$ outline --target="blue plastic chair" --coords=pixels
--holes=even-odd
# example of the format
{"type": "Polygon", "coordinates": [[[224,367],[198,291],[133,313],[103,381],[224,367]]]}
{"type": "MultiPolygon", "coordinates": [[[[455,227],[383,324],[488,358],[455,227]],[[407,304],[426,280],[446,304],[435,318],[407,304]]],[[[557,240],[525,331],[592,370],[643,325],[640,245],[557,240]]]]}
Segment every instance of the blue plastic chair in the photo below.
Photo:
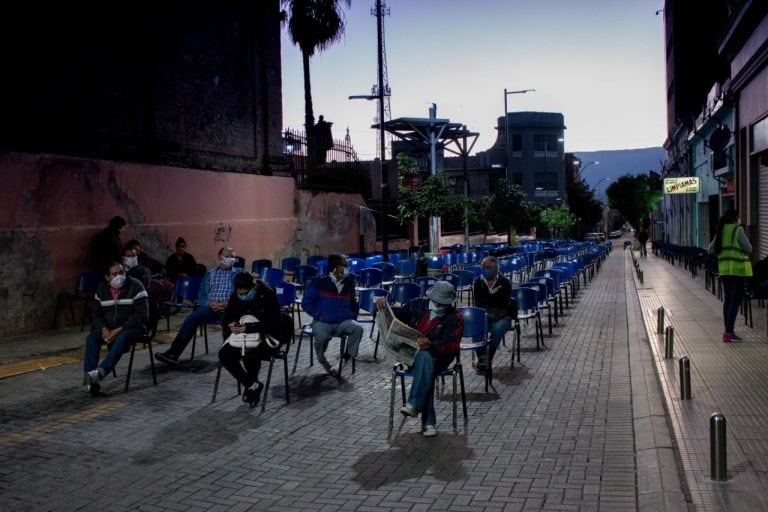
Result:
{"type": "Polygon", "coordinates": [[[454,272],[459,278],[457,285],[455,285],[456,289],[459,293],[459,301],[463,301],[463,295],[465,291],[468,293],[468,304],[472,304],[473,298],[473,283],[476,277],[473,271],[467,270],[459,270],[454,272]]]}
{"type": "Polygon", "coordinates": [[[275,286],[274,285],[279,305],[282,311],[291,315],[295,322],[298,313],[298,309],[296,304],[297,294],[297,287],[295,283],[286,282],[282,282],[275,286]]]}
{"type": "Polygon", "coordinates": [[[326,256],[320,255],[312,255],[307,258],[307,264],[314,266],[317,266],[317,261],[327,260],[326,256]]]}
{"type": "Polygon", "coordinates": [[[286,275],[292,275],[296,267],[302,263],[300,257],[290,256],[282,259],[280,268],[283,270],[286,275]]]}
{"type": "MultiPolygon", "coordinates": [[[[460,344],[460,352],[471,351],[473,355],[475,350],[488,347],[488,330],[487,313],[485,309],[474,307],[462,307],[458,309],[462,313],[463,321],[462,340],[460,344]]],[[[485,392],[489,393],[489,386],[492,381],[492,361],[488,359],[487,369],[485,376],[485,392]]],[[[466,415],[466,403],[465,390],[463,378],[463,372],[460,372],[462,399],[465,417],[466,415]]]]}
{"type": "Polygon", "coordinates": [[[356,290],[359,291],[370,288],[377,288],[381,286],[383,281],[383,274],[382,270],[375,268],[365,268],[360,270],[357,274],[356,290]]]}
{"type": "MultiPolygon", "coordinates": [[[[405,381],[405,377],[413,378],[413,372],[405,367],[402,363],[397,363],[393,368],[392,372],[389,419],[388,430],[388,438],[392,433],[394,421],[396,386],[398,379],[400,382],[402,402],[404,406],[406,402],[405,381]]],[[[458,397],[456,376],[462,374],[462,369],[459,361],[452,366],[450,366],[438,374],[435,378],[443,379],[447,376],[452,377],[452,413],[454,434],[457,431],[457,414],[458,406],[457,401],[458,397]]],[[[464,407],[464,417],[466,421],[466,407],[464,407]]],[[[437,394],[438,388],[436,383],[435,390],[437,394]]]]}
{"type": "Polygon", "coordinates": [[[347,263],[349,272],[354,274],[359,275],[359,273],[362,269],[366,268],[365,260],[360,258],[348,258],[347,263]]]}
{"type": "Polygon", "coordinates": [[[552,327],[552,314],[550,304],[547,300],[547,296],[546,285],[538,281],[529,281],[519,285],[522,287],[530,288],[535,290],[537,295],[537,307],[539,310],[546,309],[548,313],[548,332],[551,337],[553,332],[552,327]]]}
{"type": "Polygon", "coordinates": [[[415,278],[414,282],[421,287],[421,296],[425,296],[428,289],[432,287],[436,281],[435,277],[422,276],[415,278]]]}
{"type": "Polygon", "coordinates": [[[387,262],[377,262],[379,263],[374,263],[373,268],[376,268],[382,271],[382,287],[389,288],[395,281],[395,271],[396,269],[394,264],[387,262]]]}
{"type": "MultiPolygon", "coordinates": [[[[357,321],[360,323],[371,323],[371,330],[370,337],[374,336],[373,335],[377,309],[375,301],[378,297],[388,298],[388,292],[381,288],[368,288],[361,291],[358,298],[359,310],[357,321]]],[[[374,358],[376,358],[376,350],[374,353],[374,358]]],[[[378,347],[378,342],[376,346],[378,347]]]]}
{"type": "Polygon", "coordinates": [[[414,277],[417,269],[416,261],[408,259],[400,259],[397,265],[398,269],[395,275],[395,281],[401,281],[411,279],[414,277]]]}
{"type": "Polygon", "coordinates": [[[297,286],[302,287],[310,280],[314,277],[318,275],[318,270],[315,266],[307,264],[308,265],[299,265],[294,268],[293,275],[293,281],[297,286]]]}
{"type": "Polygon", "coordinates": [[[543,346],[543,330],[540,313],[538,306],[538,301],[537,292],[531,288],[520,287],[512,289],[511,298],[515,300],[517,305],[517,316],[514,320],[517,337],[517,358],[520,363],[520,348],[521,326],[521,321],[524,320],[534,319],[537,350],[540,350],[540,342],[543,346]]]}
{"type": "Polygon", "coordinates": [[[435,275],[434,277],[436,281],[445,281],[450,283],[456,289],[459,287],[460,277],[455,273],[450,272],[448,273],[440,273],[435,275]]]}
{"type": "Polygon", "coordinates": [[[88,316],[89,306],[93,301],[98,284],[105,278],[103,272],[83,272],[78,277],[78,284],[75,293],[69,293],[65,292],[57,295],[53,324],[53,329],[56,329],[58,315],[64,304],[68,304],[71,318],[72,324],[76,325],[74,309],[74,302],[83,302],[83,312],[81,320],[81,332],[83,331],[86,318],[88,316]]]}
{"type": "MultiPolygon", "coordinates": [[[[162,301],[159,304],[160,307],[166,308],[167,313],[170,313],[170,308],[196,309],[199,290],[202,281],[202,277],[185,277],[177,280],[172,300],[162,301]]],[[[166,331],[170,331],[170,314],[166,314],[167,327],[166,331]]]]}
{"type": "Polygon", "coordinates": [[[276,288],[280,284],[285,281],[285,273],[282,269],[272,268],[262,268],[260,275],[260,279],[266,283],[276,288]]]}
{"type": "Polygon", "coordinates": [[[263,268],[271,268],[273,264],[270,259],[257,259],[252,262],[251,269],[251,273],[258,276],[263,268]]]}
{"type": "Polygon", "coordinates": [[[418,284],[411,282],[399,282],[393,284],[389,294],[389,300],[390,304],[394,304],[405,305],[413,299],[421,296],[422,290],[418,284]]]}

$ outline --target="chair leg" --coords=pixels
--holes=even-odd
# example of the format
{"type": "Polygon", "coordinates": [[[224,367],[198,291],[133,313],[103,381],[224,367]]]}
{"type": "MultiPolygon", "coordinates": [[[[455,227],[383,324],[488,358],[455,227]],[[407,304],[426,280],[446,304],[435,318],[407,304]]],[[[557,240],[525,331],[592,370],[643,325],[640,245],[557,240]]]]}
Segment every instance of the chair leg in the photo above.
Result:
{"type": "Polygon", "coordinates": [[[455,399],[456,393],[456,385],[455,374],[458,373],[459,375],[461,387],[461,394],[463,414],[466,420],[467,417],[466,395],[464,382],[463,369],[461,363],[456,363],[454,367],[453,394],[454,392],[454,428],[456,427],[455,423],[456,411],[456,403],[455,399]]]}
{"type": "Polygon", "coordinates": [[[288,371],[288,356],[286,351],[285,357],[283,358],[284,364],[284,383],[285,389],[286,403],[289,404],[290,402],[290,387],[288,371]]]}
{"type": "Polygon", "coordinates": [[[222,366],[220,361],[218,364],[217,371],[215,379],[213,393],[211,403],[214,403],[216,398],[220,380],[221,376],[222,366]]]}
{"type": "Polygon", "coordinates": [[[273,367],[274,361],[274,357],[271,357],[269,363],[267,378],[264,387],[261,402],[261,412],[264,413],[266,406],[267,396],[269,389],[273,367]]]}
{"type": "Polygon", "coordinates": [[[388,432],[388,437],[391,437],[393,428],[394,414],[394,404],[396,389],[395,391],[397,376],[393,367],[391,379],[390,407],[389,411],[388,432]]]}
{"type": "Polygon", "coordinates": [[[301,332],[300,336],[297,343],[296,344],[296,351],[295,355],[293,368],[292,373],[295,373],[297,366],[297,362],[298,362],[301,345],[304,335],[303,331],[303,327],[300,326],[301,332]]]}
{"type": "Polygon", "coordinates": [[[129,359],[129,363],[126,375],[126,379],[124,388],[124,392],[128,391],[131,375],[133,364],[136,345],[136,341],[131,341],[131,350],[129,359]]]}
{"type": "Polygon", "coordinates": [[[153,385],[157,386],[157,381],[155,365],[154,361],[152,343],[152,339],[150,338],[147,344],[148,353],[150,362],[151,371],[153,379],[153,385]]]}

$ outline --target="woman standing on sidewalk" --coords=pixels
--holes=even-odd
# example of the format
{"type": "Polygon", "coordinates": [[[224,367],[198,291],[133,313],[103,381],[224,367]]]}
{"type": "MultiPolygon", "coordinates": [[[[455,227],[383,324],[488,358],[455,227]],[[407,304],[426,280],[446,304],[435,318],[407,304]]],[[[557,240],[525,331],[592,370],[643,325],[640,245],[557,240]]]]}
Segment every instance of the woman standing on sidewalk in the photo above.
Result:
{"type": "Polygon", "coordinates": [[[748,277],[752,277],[752,268],[748,256],[752,248],[743,228],[738,221],[738,213],[733,209],[729,209],[723,214],[718,223],[714,237],[707,251],[712,254],[717,254],[719,274],[723,287],[723,309],[724,327],[723,342],[742,341],[734,332],[734,325],[743,297],[748,277]]]}

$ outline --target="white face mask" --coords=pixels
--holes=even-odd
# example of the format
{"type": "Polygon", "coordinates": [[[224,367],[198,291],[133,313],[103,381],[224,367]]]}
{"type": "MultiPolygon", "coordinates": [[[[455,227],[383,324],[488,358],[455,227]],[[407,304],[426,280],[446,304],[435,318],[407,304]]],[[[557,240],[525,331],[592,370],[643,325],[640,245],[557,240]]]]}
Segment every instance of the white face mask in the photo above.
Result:
{"type": "Polygon", "coordinates": [[[126,276],[124,274],[120,274],[115,276],[111,279],[110,284],[113,288],[117,289],[121,289],[124,285],[126,280],[126,276]]]}
{"type": "Polygon", "coordinates": [[[226,269],[228,269],[232,267],[236,261],[236,257],[228,256],[230,257],[225,257],[221,258],[221,266],[226,269]]]}
{"type": "Polygon", "coordinates": [[[439,313],[445,310],[446,306],[441,304],[435,303],[434,301],[430,301],[429,306],[429,310],[432,311],[439,313]]]}
{"type": "Polygon", "coordinates": [[[124,264],[127,269],[131,269],[137,266],[138,266],[138,257],[136,256],[133,256],[129,257],[124,257],[123,260],[124,264]]]}
{"type": "Polygon", "coordinates": [[[347,277],[349,274],[349,268],[345,266],[346,267],[342,267],[342,271],[341,274],[342,278],[347,277]]]}

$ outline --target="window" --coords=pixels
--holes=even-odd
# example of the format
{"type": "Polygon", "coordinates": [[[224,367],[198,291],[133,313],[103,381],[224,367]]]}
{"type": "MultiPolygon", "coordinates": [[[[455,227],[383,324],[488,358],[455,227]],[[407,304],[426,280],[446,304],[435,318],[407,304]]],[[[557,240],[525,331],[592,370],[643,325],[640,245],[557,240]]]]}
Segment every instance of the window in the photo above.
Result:
{"type": "Polygon", "coordinates": [[[522,134],[512,134],[510,143],[511,145],[511,151],[514,152],[518,152],[522,151],[522,134]]]}
{"type": "Polygon", "coordinates": [[[555,135],[534,135],[534,151],[539,151],[544,152],[545,150],[548,152],[558,152],[558,137],[555,135]]]}

